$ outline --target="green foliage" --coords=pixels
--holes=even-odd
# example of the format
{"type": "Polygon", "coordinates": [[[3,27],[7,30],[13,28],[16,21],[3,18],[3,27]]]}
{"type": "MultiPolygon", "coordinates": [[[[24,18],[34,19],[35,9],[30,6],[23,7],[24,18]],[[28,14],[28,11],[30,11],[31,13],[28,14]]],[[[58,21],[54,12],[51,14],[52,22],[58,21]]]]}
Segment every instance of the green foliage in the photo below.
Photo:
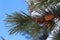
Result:
{"type": "Polygon", "coordinates": [[[12,27],[9,31],[11,35],[12,34],[20,32],[24,32],[31,35],[32,36],[33,36],[39,31],[39,27],[40,27],[37,23],[33,22],[30,16],[27,16],[23,11],[22,14],[17,12],[13,13],[13,15],[8,15],[8,13],[5,21],[8,25],[8,23],[12,25],[12,27]],[[22,15],[23,14],[25,15],[22,15]],[[35,31],[35,32],[34,33],[34,31],[35,31]]]}
{"type": "MultiPolygon", "coordinates": [[[[11,15],[7,14],[6,17],[5,21],[8,25],[9,26],[10,26],[9,29],[10,27],[9,33],[12,34],[17,33],[21,33],[30,35],[31,38],[32,36],[34,40],[35,40],[36,37],[40,37],[38,36],[36,35],[41,33],[39,33],[42,28],[43,32],[44,36],[45,34],[44,38],[46,39],[48,35],[49,31],[50,33],[51,28],[49,28],[46,26],[45,26],[41,28],[40,29],[40,25],[33,21],[31,17],[25,13],[23,12],[20,13],[16,12],[11,15]],[[8,24],[11,24],[11,27],[10,25],[8,24]]],[[[52,26],[54,26],[54,22],[50,21],[49,24],[50,22],[52,26]]],[[[43,37],[42,36],[42,38],[43,38],[43,37]]]]}
{"type": "MultiPolygon", "coordinates": [[[[9,32],[10,34],[14,34],[14,33],[25,33],[31,36],[31,37],[33,37],[33,40],[38,40],[39,37],[42,36],[41,35],[40,36],[38,34],[40,34],[40,31],[43,30],[42,34],[44,34],[44,36],[42,37],[44,40],[48,37],[48,33],[51,32],[52,28],[57,24],[55,23],[55,18],[59,18],[60,19],[60,12],[59,11],[60,11],[60,8],[57,7],[57,9],[55,8],[56,3],[60,2],[60,0],[50,0],[48,1],[48,0],[42,0],[38,2],[35,6],[33,2],[30,3],[33,4],[34,8],[38,8],[41,9],[42,11],[45,11],[46,7],[48,9],[48,11],[51,11],[49,10],[49,7],[52,11],[54,15],[54,18],[52,20],[48,22],[49,23],[51,24],[51,27],[44,26],[41,28],[39,24],[38,24],[32,20],[32,17],[30,15],[27,15],[26,13],[22,12],[19,13],[19,12],[12,13],[12,15],[9,15],[8,13],[6,17],[5,21],[8,24],[8,26],[10,26],[9,28],[10,28],[9,32]],[[41,7],[44,6],[44,8],[41,7]],[[11,24],[11,26],[9,24],[11,24]],[[52,5],[52,6],[49,6],[52,5]],[[42,9],[43,9],[43,10],[42,9]],[[43,37],[44,37],[44,38],[43,37]],[[36,38],[37,38],[37,39],[36,38]]],[[[59,39],[59,37],[57,39],[59,39]]],[[[54,38],[54,40],[56,39],[54,38]]],[[[58,36],[58,35],[55,35],[58,36]]],[[[50,12],[49,13],[50,13],[50,12]]]]}
{"type": "Polygon", "coordinates": [[[58,30],[55,34],[53,38],[53,40],[60,40],[60,30],[58,30]]]}

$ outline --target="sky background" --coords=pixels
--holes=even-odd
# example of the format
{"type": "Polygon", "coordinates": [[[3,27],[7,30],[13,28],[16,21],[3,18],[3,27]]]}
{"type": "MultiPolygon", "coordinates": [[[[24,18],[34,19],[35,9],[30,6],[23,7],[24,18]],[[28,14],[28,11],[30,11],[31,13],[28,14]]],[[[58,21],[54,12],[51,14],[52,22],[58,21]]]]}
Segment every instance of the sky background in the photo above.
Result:
{"type": "MultiPolygon", "coordinates": [[[[26,0],[0,0],[0,37],[2,36],[3,37],[7,40],[27,40],[25,37],[19,34],[15,35],[15,34],[13,35],[9,35],[8,30],[5,26],[6,26],[3,20],[4,20],[6,16],[5,17],[6,12],[7,14],[11,14],[16,11],[18,12],[23,11],[27,13],[28,13],[27,9],[27,5],[25,1],[26,0]]],[[[1,40],[3,39],[0,38],[0,39],[1,40]]]]}

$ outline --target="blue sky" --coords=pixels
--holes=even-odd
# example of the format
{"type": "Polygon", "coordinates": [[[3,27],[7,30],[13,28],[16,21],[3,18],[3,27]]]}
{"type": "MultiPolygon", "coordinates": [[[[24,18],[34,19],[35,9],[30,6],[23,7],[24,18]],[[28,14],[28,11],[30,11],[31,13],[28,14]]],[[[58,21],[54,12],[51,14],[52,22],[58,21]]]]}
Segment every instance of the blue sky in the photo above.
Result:
{"type": "MultiPolygon", "coordinates": [[[[11,14],[16,11],[19,12],[20,12],[20,10],[25,12],[28,13],[27,8],[27,3],[26,5],[25,0],[0,0],[0,36],[4,37],[6,40],[27,40],[25,37],[19,34],[15,35],[9,35],[8,30],[5,26],[6,26],[4,22],[2,20],[6,19],[5,18],[5,15],[6,13],[11,14]]],[[[1,40],[1,37],[0,39],[1,40]]]]}

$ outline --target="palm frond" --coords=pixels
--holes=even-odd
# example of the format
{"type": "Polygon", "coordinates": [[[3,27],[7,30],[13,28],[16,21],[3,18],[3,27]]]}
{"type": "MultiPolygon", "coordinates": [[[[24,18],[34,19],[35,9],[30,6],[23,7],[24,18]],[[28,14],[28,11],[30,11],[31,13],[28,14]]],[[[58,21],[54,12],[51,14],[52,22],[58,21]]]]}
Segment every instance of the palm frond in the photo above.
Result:
{"type": "Polygon", "coordinates": [[[60,30],[57,30],[57,31],[54,36],[53,39],[54,40],[60,40],[60,30]]]}
{"type": "Polygon", "coordinates": [[[37,31],[38,33],[40,26],[36,23],[32,21],[31,17],[28,16],[24,13],[20,14],[22,13],[15,12],[17,13],[13,13],[13,15],[7,15],[5,22],[9,24],[11,23],[12,26],[13,24],[12,28],[9,30],[10,34],[13,34],[17,32],[17,33],[20,32],[27,32],[25,33],[32,35],[30,36],[34,35],[37,31]],[[33,32],[31,31],[35,30],[35,33],[33,32]],[[14,23],[16,25],[13,25],[14,23]],[[26,15],[21,15],[24,14],[26,15]]]}

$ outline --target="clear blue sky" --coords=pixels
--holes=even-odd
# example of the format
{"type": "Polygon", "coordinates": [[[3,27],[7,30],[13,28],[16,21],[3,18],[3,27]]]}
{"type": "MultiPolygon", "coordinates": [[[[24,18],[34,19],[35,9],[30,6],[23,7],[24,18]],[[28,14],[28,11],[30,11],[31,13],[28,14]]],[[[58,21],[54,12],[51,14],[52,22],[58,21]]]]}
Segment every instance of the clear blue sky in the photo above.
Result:
{"type": "MultiPolygon", "coordinates": [[[[6,26],[4,22],[2,20],[6,19],[5,18],[5,15],[6,13],[11,14],[16,11],[18,11],[19,13],[20,10],[25,12],[28,13],[27,10],[27,3],[26,5],[25,0],[0,0],[0,36],[2,36],[7,40],[28,40],[23,36],[18,34],[16,35],[9,35],[8,30],[5,26],[6,26]]],[[[1,40],[1,37],[0,39],[1,40]]]]}

